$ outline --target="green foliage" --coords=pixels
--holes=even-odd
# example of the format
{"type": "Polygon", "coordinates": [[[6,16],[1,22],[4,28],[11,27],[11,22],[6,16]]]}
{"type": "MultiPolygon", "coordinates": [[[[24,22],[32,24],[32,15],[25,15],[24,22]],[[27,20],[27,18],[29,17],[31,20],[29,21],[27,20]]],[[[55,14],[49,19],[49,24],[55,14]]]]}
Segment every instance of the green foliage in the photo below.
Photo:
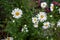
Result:
{"type": "MultiPolygon", "coordinates": [[[[41,27],[43,23],[40,23],[39,21],[39,27],[38,28],[34,28],[33,25],[32,21],[32,17],[35,16],[36,13],[35,12],[39,13],[37,12],[42,11],[46,11],[43,9],[38,9],[40,8],[35,9],[35,6],[36,8],[38,4],[34,1],[30,0],[0,0],[1,10],[2,8],[1,14],[5,14],[6,15],[1,15],[2,17],[5,16],[7,16],[2,20],[7,23],[6,25],[6,29],[5,27],[4,31],[7,32],[7,37],[9,32],[11,37],[12,36],[14,39],[15,40],[53,40],[51,39],[56,40],[60,40],[59,36],[60,34],[59,35],[60,31],[60,28],[56,28],[58,29],[56,30],[55,31],[56,25],[52,28],[50,28],[46,30],[42,29],[42,27],[41,27]],[[12,10],[16,8],[18,8],[22,9],[23,13],[22,17],[18,19],[14,19],[11,14],[12,10]],[[25,24],[26,24],[29,31],[27,32],[21,32],[21,30],[25,24]],[[13,20],[15,20],[14,24],[13,21],[13,20]],[[46,36],[46,34],[47,34],[47,35],[46,36]]],[[[60,16],[58,12],[58,8],[60,7],[56,6],[55,5],[55,10],[54,11],[47,14],[48,18],[49,19],[46,21],[50,21],[52,23],[57,23],[57,22],[60,18],[60,16]],[[49,15],[53,15],[52,19],[50,16],[49,18],[49,15]],[[57,8],[56,9],[56,7],[57,7],[57,8]]],[[[47,0],[46,1],[48,4],[49,6],[52,1],[53,0],[47,0]]],[[[58,2],[60,2],[60,0],[55,0],[58,2]]],[[[1,17],[1,19],[2,19],[2,18],[1,17]]],[[[1,25],[0,24],[0,26],[1,26],[1,25]]]]}

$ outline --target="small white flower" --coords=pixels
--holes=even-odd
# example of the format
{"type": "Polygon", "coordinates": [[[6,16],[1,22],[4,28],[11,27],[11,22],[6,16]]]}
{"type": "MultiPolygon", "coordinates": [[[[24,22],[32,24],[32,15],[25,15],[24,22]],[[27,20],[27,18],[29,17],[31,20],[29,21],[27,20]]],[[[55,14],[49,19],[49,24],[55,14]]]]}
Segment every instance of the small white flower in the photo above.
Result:
{"type": "Polygon", "coordinates": [[[24,29],[23,27],[21,31],[22,31],[23,33],[24,29]]]}
{"type": "Polygon", "coordinates": [[[50,4],[50,10],[53,11],[54,9],[54,4],[50,4]]]}
{"type": "Polygon", "coordinates": [[[44,22],[42,27],[44,28],[42,29],[46,29],[50,27],[50,23],[48,22],[44,22]]]}
{"type": "Polygon", "coordinates": [[[60,19],[57,23],[57,27],[60,27],[60,19]]]}
{"type": "Polygon", "coordinates": [[[26,26],[25,24],[21,31],[24,32],[28,32],[27,24],[26,26]]]}
{"type": "Polygon", "coordinates": [[[26,27],[28,25],[23,25],[26,27]]]}
{"type": "Polygon", "coordinates": [[[58,9],[59,11],[59,15],[60,13],[60,8],[58,9]]]}
{"type": "Polygon", "coordinates": [[[33,25],[35,28],[38,28],[38,22],[33,25]]]}
{"type": "Polygon", "coordinates": [[[15,19],[16,17],[17,19],[21,17],[22,15],[23,14],[21,9],[17,8],[16,7],[13,11],[12,9],[12,13],[11,13],[15,19]]]}
{"type": "Polygon", "coordinates": [[[51,14],[50,17],[53,17],[51,14]]]}
{"type": "Polygon", "coordinates": [[[34,27],[37,28],[38,28],[38,24],[34,24],[34,27]]]}
{"type": "Polygon", "coordinates": [[[32,22],[35,23],[38,21],[37,17],[32,17],[32,22]]]}
{"type": "Polygon", "coordinates": [[[41,4],[41,8],[46,8],[47,4],[46,2],[42,2],[41,4]]]}
{"type": "Polygon", "coordinates": [[[28,29],[26,29],[26,32],[28,32],[28,29]]]}
{"type": "Polygon", "coordinates": [[[47,16],[45,12],[40,12],[37,16],[39,21],[42,22],[46,21],[47,20],[47,16]]]}

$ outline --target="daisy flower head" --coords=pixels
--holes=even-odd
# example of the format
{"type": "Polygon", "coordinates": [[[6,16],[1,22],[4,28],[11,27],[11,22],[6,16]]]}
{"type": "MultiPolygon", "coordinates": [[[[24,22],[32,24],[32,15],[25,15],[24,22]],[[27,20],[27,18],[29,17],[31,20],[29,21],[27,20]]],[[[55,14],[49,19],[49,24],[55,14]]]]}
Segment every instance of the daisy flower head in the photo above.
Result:
{"type": "Polygon", "coordinates": [[[38,21],[36,24],[35,22],[33,26],[36,28],[38,28],[38,21]]]}
{"type": "Polygon", "coordinates": [[[47,16],[45,12],[39,12],[39,14],[37,16],[39,21],[42,22],[46,21],[47,20],[47,16]]]}
{"type": "Polygon", "coordinates": [[[17,19],[21,17],[22,15],[23,14],[21,9],[17,8],[16,7],[13,11],[12,9],[12,13],[11,13],[15,19],[16,17],[17,19]]]}
{"type": "Polygon", "coordinates": [[[46,2],[42,2],[41,4],[41,8],[46,8],[47,4],[46,2]]]}
{"type": "Polygon", "coordinates": [[[60,27],[60,19],[57,23],[57,27],[60,27]]]}
{"type": "Polygon", "coordinates": [[[53,11],[54,9],[54,4],[50,4],[50,10],[53,11]]]}
{"type": "Polygon", "coordinates": [[[37,17],[32,17],[32,22],[34,23],[38,22],[38,21],[37,17]]]}
{"type": "Polygon", "coordinates": [[[36,24],[32,25],[36,28],[38,28],[38,24],[36,24]]]}
{"type": "Polygon", "coordinates": [[[44,28],[42,29],[46,29],[50,27],[50,23],[48,22],[44,22],[42,27],[44,28]]]}

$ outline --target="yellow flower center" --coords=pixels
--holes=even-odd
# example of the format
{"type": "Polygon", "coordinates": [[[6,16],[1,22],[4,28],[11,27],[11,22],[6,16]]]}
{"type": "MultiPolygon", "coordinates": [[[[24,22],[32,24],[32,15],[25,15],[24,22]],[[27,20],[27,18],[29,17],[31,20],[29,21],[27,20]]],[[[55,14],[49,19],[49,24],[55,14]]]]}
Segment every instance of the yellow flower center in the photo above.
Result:
{"type": "Polygon", "coordinates": [[[48,25],[49,24],[44,25],[47,27],[48,25]]]}
{"type": "Polygon", "coordinates": [[[19,12],[16,12],[16,16],[20,15],[19,14],[19,12]]]}
{"type": "Polygon", "coordinates": [[[54,7],[55,6],[52,6],[52,10],[54,7]]]}
{"type": "Polygon", "coordinates": [[[42,15],[39,17],[43,18],[45,16],[42,15]]]}
{"type": "Polygon", "coordinates": [[[33,20],[36,21],[36,19],[33,20]]]}
{"type": "Polygon", "coordinates": [[[45,6],[45,4],[42,5],[45,6]]]}
{"type": "Polygon", "coordinates": [[[7,39],[10,40],[9,36],[7,39]]]}

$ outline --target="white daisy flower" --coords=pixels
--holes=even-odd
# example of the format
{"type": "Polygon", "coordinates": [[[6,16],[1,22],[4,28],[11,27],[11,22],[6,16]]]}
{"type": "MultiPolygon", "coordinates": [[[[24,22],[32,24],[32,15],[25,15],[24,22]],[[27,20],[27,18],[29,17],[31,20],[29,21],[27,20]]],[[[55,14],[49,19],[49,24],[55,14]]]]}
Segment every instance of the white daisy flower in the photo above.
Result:
{"type": "Polygon", "coordinates": [[[57,27],[60,27],[60,19],[57,23],[57,27]]]}
{"type": "Polygon", "coordinates": [[[50,27],[50,23],[48,22],[44,22],[42,27],[44,28],[42,29],[46,29],[50,27]]]}
{"type": "Polygon", "coordinates": [[[38,21],[36,24],[35,22],[33,26],[36,28],[38,28],[38,21]]]}
{"type": "Polygon", "coordinates": [[[40,12],[37,16],[39,21],[42,22],[46,21],[47,20],[47,16],[45,12],[40,12]]]}
{"type": "Polygon", "coordinates": [[[54,4],[50,4],[50,10],[53,11],[54,9],[54,4]]]}
{"type": "Polygon", "coordinates": [[[11,13],[15,19],[16,17],[17,19],[21,17],[22,15],[23,14],[21,9],[17,8],[16,7],[13,11],[12,9],[12,13],[11,13]]]}
{"type": "Polygon", "coordinates": [[[34,24],[34,27],[37,28],[38,28],[38,24],[34,24]]]}
{"type": "Polygon", "coordinates": [[[38,21],[37,17],[32,17],[32,22],[34,23],[38,22],[38,21]]]}
{"type": "Polygon", "coordinates": [[[60,13],[60,8],[58,9],[59,11],[59,15],[60,13]]]}
{"type": "Polygon", "coordinates": [[[46,2],[42,2],[41,4],[41,8],[46,8],[47,4],[46,2]]]}

